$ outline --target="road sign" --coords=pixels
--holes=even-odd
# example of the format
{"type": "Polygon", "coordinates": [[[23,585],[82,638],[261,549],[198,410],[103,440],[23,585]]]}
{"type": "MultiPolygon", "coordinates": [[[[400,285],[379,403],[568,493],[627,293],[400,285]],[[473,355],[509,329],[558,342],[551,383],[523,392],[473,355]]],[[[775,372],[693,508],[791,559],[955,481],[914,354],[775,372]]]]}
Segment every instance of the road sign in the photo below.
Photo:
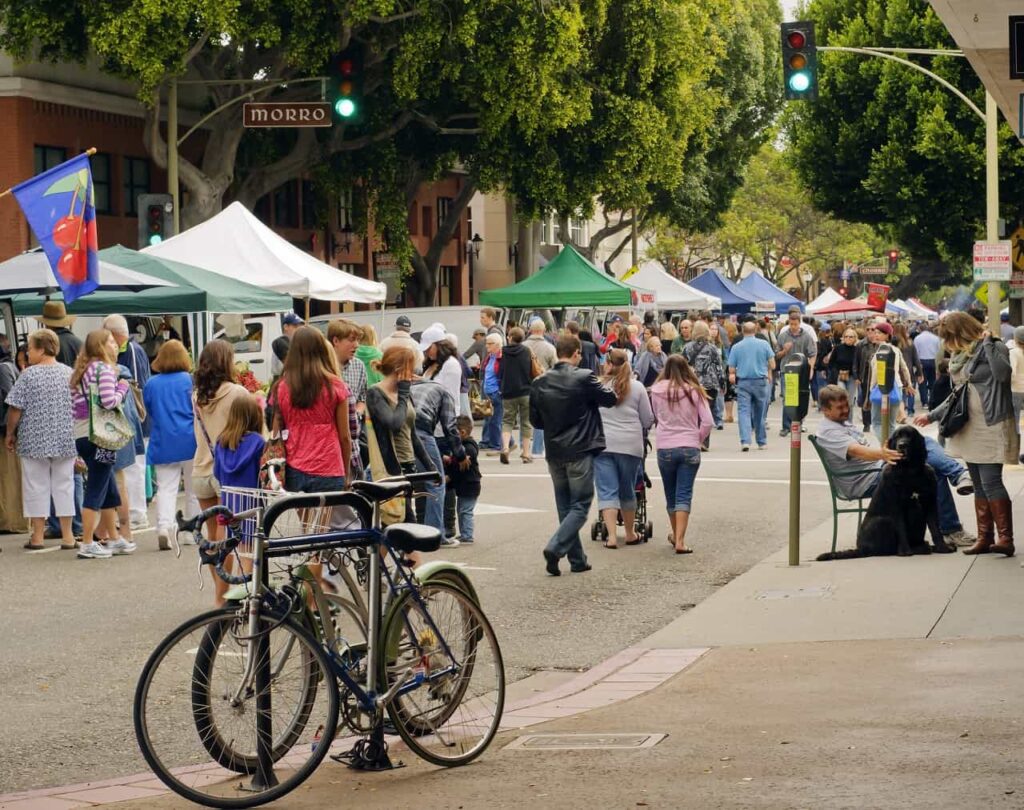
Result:
{"type": "Polygon", "coordinates": [[[1004,282],[1010,280],[1012,261],[1012,243],[1008,239],[999,241],[978,241],[974,242],[973,261],[973,277],[975,282],[1004,282]]]}
{"type": "Polygon", "coordinates": [[[271,102],[266,103],[243,103],[243,127],[248,128],[295,128],[328,127],[332,126],[331,107],[329,103],[319,102],[271,102]]]}
{"type": "Polygon", "coordinates": [[[848,281],[850,277],[850,270],[845,267],[840,271],[839,277],[843,281],[848,281]]]}
{"type": "Polygon", "coordinates": [[[860,275],[886,275],[888,272],[888,267],[879,265],[877,266],[869,265],[864,265],[859,268],[860,275]]]}

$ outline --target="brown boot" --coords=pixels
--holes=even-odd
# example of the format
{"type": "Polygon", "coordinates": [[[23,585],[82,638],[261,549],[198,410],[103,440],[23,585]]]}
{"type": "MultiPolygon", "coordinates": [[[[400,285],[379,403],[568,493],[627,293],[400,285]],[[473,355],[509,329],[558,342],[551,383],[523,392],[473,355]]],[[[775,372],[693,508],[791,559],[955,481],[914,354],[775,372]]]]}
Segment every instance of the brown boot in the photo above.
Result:
{"type": "Polygon", "coordinates": [[[991,546],[990,551],[994,553],[1000,553],[1010,557],[1014,556],[1015,550],[1013,536],[1012,507],[1011,501],[1008,499],[990,500],[990,509],[996,528],[999,541],[991,546]]]}
{"type": "Polygon", "coordinates": [[[977,541],[970,547],[962,550],[965,555],[985,554],[991,551],[994,540],[994,529],[993,516],[991,508],[991,502],[986,499],[974,498],[977,526],[977,541]]]}

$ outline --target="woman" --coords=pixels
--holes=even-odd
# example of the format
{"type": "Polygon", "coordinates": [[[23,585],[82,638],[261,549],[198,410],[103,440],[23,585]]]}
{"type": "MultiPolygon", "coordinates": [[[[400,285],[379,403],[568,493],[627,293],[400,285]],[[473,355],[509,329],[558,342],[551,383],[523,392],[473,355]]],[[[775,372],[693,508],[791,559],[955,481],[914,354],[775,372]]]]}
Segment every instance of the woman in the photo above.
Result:
{"type": "Polygon", "coordinates": [[[197,451],[192,398],[191,358],[180,340],[170,339],[161,346],[151,367],[155,373],[144,386],[143,397],[151,427],[150,441],[146,454],[148,464],[154,467],[157,487],[156,496],[158,550],[170,550],[170,537],[175,530],[175,515],[179,483],[184,478],[186,517],[192,518],[197,512],[198,506],[192,488],[192,463],[197,451]]]}
{"type": "Polygon", "coordinates": [[[531,451],[533,428],[529,418],[529,400],[532,378],[533,355],[525,344],[525,334],[521,328],[515,327],[509,332],[509,344],[503,348],[500,372],[500,385],[503,415],[500,460],[502,464],[508,464],[510,451],[514,447],[513,432],[518,427],[522,444],[521,459],[524,464],[532,463],[531,451]]]}
{"type": "Polygon", "coordinates": [[[83,531],[82,543],[77,556],[83,559],[108,558],[114,555],[132,554],[136,549],[135,544],[117,535],[116,510],[121,504],[114,471],[115,452],[98,447],[90,439],[90,415],[89,394],[91,386],[96,386],[100,403],[104,409],[113,409],[121,406],[130,389],[127,381],[120,378],[117,363],[118,343],[107,329],[98,329],[89,333],[78,356],[69,382],[72,398],[72,411],[77,452],[86,464],[87,470],[82,509],[83,531]],[[95,535],[99,526],[108,540],[106,547],[97,542],[95,535]]]}
{"type": "MultiPolygon", "coordinates": [[[[609,408],[599,408],[605,436],[605,448],[594,460],[594,476],[598,498],[598,507],[607,531],[606,548],[618,548],[616,527],[617,515],[621,510],[626,546],[640,543],[635,534],[636,482],[642,473],[645,432],[653,425],[653,414],[647,392],[643,384],[633,376],[624,352],[613,348],[606,359],[604,381],[616,393],[616,406],[609,408]]],[[[651,338],[649,342],[657,347],[658,355],[663,358],[659,338],[651,338]]]]}
{"type": "Polygon", "coordinates": [[[382,355],[375,329],[371,324],[361,324],[362,333],[360,343],[356,350],[355,357],[362,361],[367,370],[367,386],[374,385],[380,381],[380,375],[372,369],[373,362],[380,359],[382,355]]]}
{"type": "Polygon", "coordinates": [[[818,333],[817,351],[814,371],[811,382],[811,398],[817,408],[818,393],[822,385],[827,383],[827,368],[835,345],[832,338],[832,329],[827,325],[821,327],[818,333]]]}
{"type": "Polygon", "coordinates": [[[484,422],[480,447],[488,450],[492,456],[502,449],[502,439],[501,428],[503,416],[500,379],[503,342],[501,336],[493,333],[487,335],[485,342],[487,353],[480,371],[482,393],[492,404],[492,413],[484,422]]]}
{"type": "MultiPolygon", "coordinates": [[[[727,374],[726,381],[726,390],[724,400],[724,422],[730,423],[734,422],[734,409],[738,396],[736,387],[729,382],[727,374]]],[[[738,332],[736,323],[731,320],[727,320],[723,326],[725,334],[723,341],[723,348],[727,346],[730,352],[732,347],[737,341],[738,332]]],[[[728,368],[728,357],[726,354],[725,361],[725,368],[728,368]]]]}
{"type": "Polygon", "coordinates": [[[336,355],[321,333],[312,327],[302,326],[293,333],[281,377],[271,395],[276,414],[271,434],[286,432],[286,490],[294,492],[330,492],[344,489],[348,464],[351,457],[351,438],[349,422],[349,390],[338,374],[336,355]]]}
{"type": "Polygon", "coordinates": [[[686,545],[685,538],[691,506],[694,482],[701,462],[701,448],[707,440],[713,427],[713,421],[707,394],[694,372],[683,356],[673,355],[667,359],[664,371],[651,390],[651,402],[656,425],[657,460],[666,494],[666,505],[671,531],[668,538],[678,555],[691,553],[692,549],[686,545]]]}
{"type": "Polygon", "coordinates": [[[1024,327],[1019,326],[1014,329],[1013,341],[1009,349],[1009,358],[1011,366],[1011,390],[1014,413],[1014,423],[1019,434],[1021,432],[1020,417],[1021,411],[1024,404],[1024,327]]]}
{"type": "Polygon", "coordinates": [[[664,367],[667,355],[662,351],[662,341],[656,337],[650,337],[647,342],[645,350],[640,355],[636,363],[636,377],[643,387],[648,388],[655,382],[664,367]]]}
{"type": "Polygon", "coordinates": [[[842,385],[847,392],[851,403],[855,402],[856,378],[854,369],[855,369],[858,336],[856,330],[852,327],[848,327],[842,334],[841,341],[835,344],[827,365],[828,383],[842,385]]]}
{"type": "MultiPolygon", "coordinates": [[[[415,414],[412,404],[410,391],[416,363],[416,355],[412,350],[402,346],[393,346],[384,351],[381,359],[375,363],[375,370],[382,376],[381,381],[367,390],[366,413],[373,432],[369,439],[371,443],[371,471],[375,480],[387,476],[396,476],[417,472],[417,460],[428,470],[434,466],[415,429],[415,414]],[[372,445],[376,446],[381,461],[375,463],[376,454],[372,445]]],[[[404,518],[405,522],[416,522],[410,501],[407,497],[404,518]]],[[[490,335],[498,340],[500,336],[490,335]]]]}
{"type": "MultiPolygon", "coordinates": [[[[994,552],[1013,557],[1015,552],[1010,498],[1002,479],[1002,464],[1017,464],[1019,449],[1019,437],[1013,422],[1013,409],[1011,389],[1011,368],[1007,347],[969,314],[952,311],[939,322],[938,331],[944,349],[950,354],[949,369],[953,384],[968,383],[968,418],[966,424],[947,440],[946,452],[965,461],[973,484],[977,525],[977,542],[962,552],[970,555],[994,552]]],[[[941,420],[950,406],[950,397],[938,407],[917,417],[914,421],[919,427],[941,420]]]]}
{"type": "MultiPolygon", "coordinates": [[[[219,486],[214,476],[214,447],[226,425],[232,403],[236,398],[249,395],[246,389],[235,382],[234,355],[232,344],[218,338],[205,345],[193,377],[193,394],[192,399],[194,416],[193,431],[196,448],[192,469],[192,490],[199,503],[200,509],[205,510],[219,503],[219,486]]],[[[215,590],[215,604],[222,607],[229,586],[210,568],[215,590]]],[[[222,539],[221,530],[215,518],[207,521],[207,539],[214,541],[222,539]]]]}
{"type": "MultiPolygon", "coordinates": [[[[714,402],[724,380],[725,375],[721,352],[719,348],[709,341],[710,331],[708,325],[702,320],[693,324],[691,335],[693,339],[684,347],[682,355],[700,383],[709,402],[714,402]]],[[[709,450],[710,429],[700,449],[705,451],[709,450]]]]}
{"type": "Polygon", "coordinates": [[[461,389],[463,377],[462,365],[459,361],[457,350],[448,339],[447,331],[443,327],[431,326],[422,333],[420,348],[424,355],[424,363],[423,376],[439,383],[451,394],[455,407],[456,418],[462,412],[461,403],[461,389]]]}
{"type": "Polygon", "coordinates": [[[614,349],[619,349],[625,351],[628,355],[629,362],[631,369],[634,364],[636,355],[636,347],[631,338],[628,325],[619,321],[614,326],[614,337],[606,346],[603,353],[605,355],[614,349]]]}
{"type": "Polygon", "coordinates": [[[671,321],[664,321],[660,327],[660,338],[662,346],[662,352],[666,355],[670,354],[673,342],[678,336],[678,332],[671,321]]]}
{"type": "MultiPolygon", "coordinates": [[[[715,321],[711,321],[708,325],[709,335],[709,340],[718,350],[721,356],[723,375],[721,383],[717,391],[717,396],[711,401],[710,405],[715,423],[716,430],[724,430],[723,421],[726,397],[729,392],[728,375],[725,373],[728,367],[728,346],[723,339],[723,333],[719,324],[715,321]]],[[[733,392],[733,399],[736,399],[733,392]]]]}
{"type": "MultiPolygon", "coordinates": [[[[893,325],[894,343],[900,351],[911,378],[916,384],[913,388],[905,389],[903,403],[907,417],[913,418],[915,411],[915,390],[924,380],[924,373],[923,366],[919,358],[915,345],[909,335],[905,324],[897,323],[893,325]]],[[[899,420],[905,423],[906,419],[899,420]]]]}
{"type": "Polygon", "coordinates": [[[49,329],[40,329],[30,334],[26,348],[30,364],[15,381],[6,398],[7,414],[5,443],[8,453],[17,450],[21,465],[21,496],[23,515],[31,521],[31,537],[24,547],[31,550],[44,548],[44,528],[52,500],[61,531],[61,549],[75,549],[76,545],[72,530],[72,519],[75,513],[74,488],[74,466],[76,455],[70,382],[72,370],[56,360],[60,347],[58,335],[49,329]]]}

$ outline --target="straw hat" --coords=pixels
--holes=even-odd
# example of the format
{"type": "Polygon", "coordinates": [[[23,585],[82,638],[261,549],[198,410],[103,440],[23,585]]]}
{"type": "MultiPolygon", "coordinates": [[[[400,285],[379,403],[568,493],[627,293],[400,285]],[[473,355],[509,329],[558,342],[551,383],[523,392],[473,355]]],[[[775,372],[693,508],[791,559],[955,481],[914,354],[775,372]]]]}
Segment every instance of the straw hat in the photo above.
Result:
{"type": "Polygon", "coordinates": [[[68,316],[65,305],[62,301],[46,301],[43,306],[42,314],[39,320],[44,325],[51,328],[68,327],[75,321],[75,316],[68,316]]]}

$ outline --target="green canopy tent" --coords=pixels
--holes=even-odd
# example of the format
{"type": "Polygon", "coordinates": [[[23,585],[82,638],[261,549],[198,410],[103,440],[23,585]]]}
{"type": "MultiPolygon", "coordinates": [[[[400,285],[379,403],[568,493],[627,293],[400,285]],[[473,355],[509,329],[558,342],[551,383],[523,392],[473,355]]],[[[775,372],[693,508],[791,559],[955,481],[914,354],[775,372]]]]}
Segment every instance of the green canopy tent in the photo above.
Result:
{"type": "MultiPolygon", "coordinates": [[[[78,299],[66,308],[70,315],[107,315],[113,312],[124,314],[171,315],[208,312],[219,313],[257,313],[290,311],[293,305],[291,297],[186,264],[153,257],[119,245],[99,251],[100,259],[111,264],[170,282],[172,286],[151,288],[137,292],[98,291],[78,299]]],[[[40,315],[45,300],[33,293],[13,296],[17,315],[40,315]]],[[[58,292],[50,297],[54,300],[63,300],[58,292]]]]}
{"type": "Polygon", "coordinates": [[[557,256],[534,275],[516,284],[507,287],[481,291],[478,298],[482,305],[510,308],[612,307],[629,307],[632,303],[633,288],[599,271],[571,246],[566,246],[557,256]]]}

